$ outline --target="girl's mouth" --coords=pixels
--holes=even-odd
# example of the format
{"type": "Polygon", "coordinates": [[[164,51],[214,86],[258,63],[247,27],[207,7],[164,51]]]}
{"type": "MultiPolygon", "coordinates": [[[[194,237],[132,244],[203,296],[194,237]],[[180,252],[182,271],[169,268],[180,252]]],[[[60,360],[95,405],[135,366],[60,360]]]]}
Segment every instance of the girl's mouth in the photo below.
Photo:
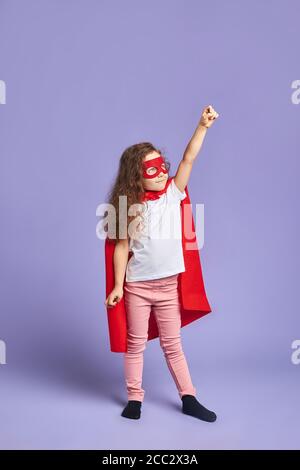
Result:
{"type": "Polygon", "coordinates": [[[162,179],[157,181],[157,183],[159,183],[166,180],[166,178],[164,178],[162,179]]]}

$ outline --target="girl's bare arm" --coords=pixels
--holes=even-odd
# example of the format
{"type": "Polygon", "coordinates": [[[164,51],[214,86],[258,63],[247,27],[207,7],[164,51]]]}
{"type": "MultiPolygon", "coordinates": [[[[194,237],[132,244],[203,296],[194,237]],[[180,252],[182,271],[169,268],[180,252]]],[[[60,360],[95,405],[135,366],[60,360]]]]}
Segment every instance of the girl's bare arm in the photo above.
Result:
{"type": "Polygon", "coordinates": [[[182,159],[179,165],[175,176],[174,181],[179,190],[183,192],[188,182],[191,172],[193,164],[201,148],[208,128],[212,125],[215,120],[219,115],[213,108],[210,104],[209,106],[205,107],[203,111],[198,125],[194,133],[187,146],[182,159]]]}
{"type": "Polygon", "coordinates": [[[128,239],[120,239],[116,244],[114,252],[114,262],[115,284],[115,288],[123,288],[123,284],[125,276],[128,259],[129,243],[128,239]]]}
{"type": "Polygon", "coordinates": [[[107,297],[104,303],[109,308],[114,307],[122,298],[124,293],[123,290],[123,286],[126,270],[128,259],[128,255],[129,245],[128,240],[120,239],[122,240],[117,241],[114,251],[114,257],[113,257],[115,284],[112,290],[107,297]]]}

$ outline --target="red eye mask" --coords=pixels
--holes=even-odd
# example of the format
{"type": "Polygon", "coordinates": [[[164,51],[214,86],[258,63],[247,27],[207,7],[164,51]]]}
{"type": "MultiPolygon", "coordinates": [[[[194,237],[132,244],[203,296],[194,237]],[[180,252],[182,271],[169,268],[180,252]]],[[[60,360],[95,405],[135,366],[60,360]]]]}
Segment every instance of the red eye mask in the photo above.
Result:
{"type": "Polygon", "coordinates": [[[160,156],[150,160],[143,162],[143,177],[149,179],[154,178],[160,174],[162,172],[166,174],[167,172],[168,174],[168,170],[164,167],[161,165],[165,165],[164,159],[163,158],[161,154],[160,156]],[[153,169],[150,173],[149,169],[155,167],[156,171],[152,173],[153,169]]]}

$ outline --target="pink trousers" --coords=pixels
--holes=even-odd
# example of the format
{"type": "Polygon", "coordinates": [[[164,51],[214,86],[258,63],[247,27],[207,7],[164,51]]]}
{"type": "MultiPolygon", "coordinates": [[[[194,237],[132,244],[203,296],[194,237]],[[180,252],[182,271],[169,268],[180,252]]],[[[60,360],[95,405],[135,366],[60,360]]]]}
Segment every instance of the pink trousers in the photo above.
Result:
{"type": "Polygon", "coordinates": [[[178,290],[178,273],[167,277],[153,280],[129,282],[124,282],[124,299],[127,317],[127,331],[128,335],[127,342],[127,351],[124,355],[124,367],[127,390],[128,400],[136,400],[143,401],[145,392],[142,386],[143,358],[148,336],[148,322],[152,305],[158,327],[160,345],[163,351],[167,364],[176,386],[180,397],[185,394],[196,395],[196,389],[193,385],[181,342],[181,325],[180,304],[178,290]]]}

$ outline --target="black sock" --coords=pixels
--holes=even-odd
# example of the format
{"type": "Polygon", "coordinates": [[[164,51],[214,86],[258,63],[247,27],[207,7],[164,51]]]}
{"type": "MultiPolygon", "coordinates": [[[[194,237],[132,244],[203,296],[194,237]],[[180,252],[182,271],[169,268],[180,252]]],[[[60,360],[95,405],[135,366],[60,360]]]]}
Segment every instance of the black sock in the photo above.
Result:
{"type": "Polygon", "coordinates": [[[182,412],[189,415],[199,418],[199,419],[204,421],[211,422],[215,421],[217,417],[215,413],[214,412],[209,410],[199,403],[195,396],[191,395],[184,395],[181,397],[182,401],[182,412]]]}
{"type": "Polygon", "coordinates": [[[129,400],[126,406],[123,411],[122,410],[121,416],[133,419],[139,419],[141,414],[141,406],[142,402],[137,400],[129,400]]]}

